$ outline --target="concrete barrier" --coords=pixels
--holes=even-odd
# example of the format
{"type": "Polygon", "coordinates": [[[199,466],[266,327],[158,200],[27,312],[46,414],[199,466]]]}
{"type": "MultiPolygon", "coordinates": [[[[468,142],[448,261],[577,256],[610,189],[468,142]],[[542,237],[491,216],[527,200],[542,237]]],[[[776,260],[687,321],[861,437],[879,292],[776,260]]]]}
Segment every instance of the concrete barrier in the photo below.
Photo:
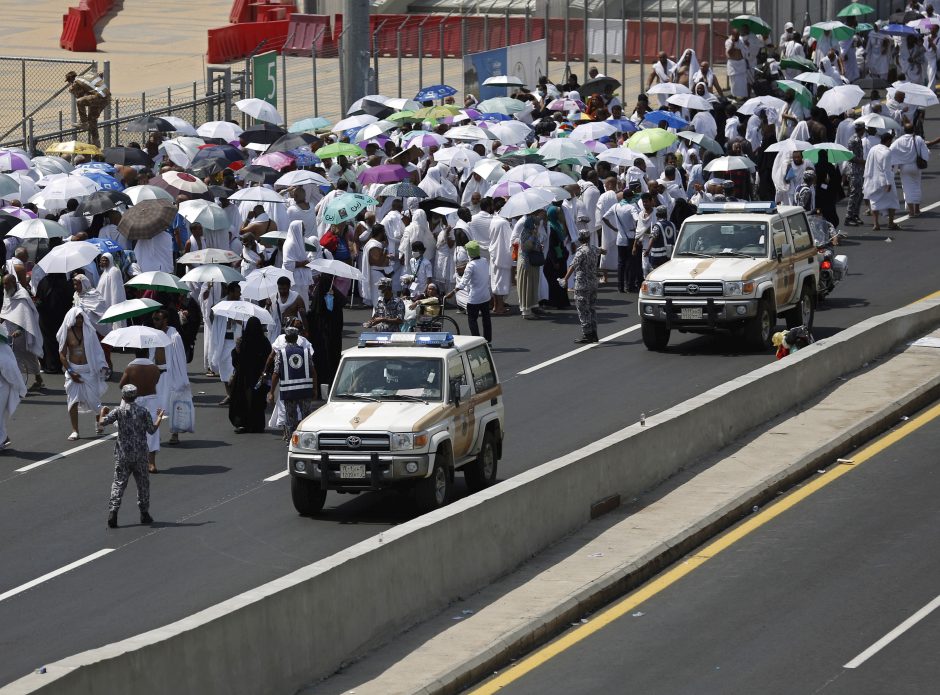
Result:
{"type": "Polygon", "coordinates": [[[545,547],[588,522],[592,504],[616,492],[627,498],[647,490],[704,456],[726,446],[750,430],[809,399],[840,376],[851,373],[900,344],[940,326],[940,300],[927,300],[861,323],[780,362],[776,362],[710,390],[646,421],[646,426],[633,425],[580,450],[530,470],[443,509],[401,525],[325,559],[168,626],[48,665],[46,674],[31,674],[2,689],[0,693],[92,693],[124,691],[131,682],[136,693],[231,693],[290,692],[335,670],[345,661],[393,637],[397,633],[512,570],[545,547]]]}

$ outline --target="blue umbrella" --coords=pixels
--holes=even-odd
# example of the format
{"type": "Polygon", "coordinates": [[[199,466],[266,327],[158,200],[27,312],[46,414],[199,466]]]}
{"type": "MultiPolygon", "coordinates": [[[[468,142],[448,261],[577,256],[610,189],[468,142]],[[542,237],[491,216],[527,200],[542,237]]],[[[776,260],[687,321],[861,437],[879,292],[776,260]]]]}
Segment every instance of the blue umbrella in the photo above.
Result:
{"type": "Polygon", "coordinates": [[[88,171],[82,175],[94,181],[100,186],[101,190],[121,191],[125,188],[123,184],[113,177],[101,172],[88,171]]]}
{"type": "Polygon", "coordinates": [[[457,90],[452,86],[439,84],[423,88],[415,95],[415,100],[420,102],[437,100],[456,94],[457,90]]]}
{"type": "Polygon", "coordinates": [[[314,117],[301,120],[294,123],[289,127],[289,132],[302,132],[312,130],[318,130],[329,127],[333,124],[328,120],[321,117],[314,117]]]}
{"type": "Polygon", "coordinates": [[[313,166],[320,163],[320,159],[315,156],[312,152],[299,149],[289,150],[288,153],[295,158],[295,165],[298,167],[302,167],[313,166]]]}
{"type": "Polygon", "coordinates": [[[619,119],[609,119],[605,122],[617,128],[621,132],[625,132],[630,133],[638,131],[638,126],[632,121],[625,118],[619,119]]]}
{"type": "Polygon", "coordinates": [[[95,169],[103,171],[110,174],[116,171],[115,166],[106,162],[91,161],[83,164],[75,169],[95,169]]]}
{"type": "Polygon", "coordinates": [[[98,237],[88,239],[89,242],[97,246],[102,253],[109,253],[120,252],[124,250],[120,245],[109,239],[98,237]]]}
{"type": "Polygon", "coordinates": [[[655,111],[645,114],[644,121],[658,126],[662,121],[666,121],[668,127],[678,129],[684,128],[688,126],[688,122],[678,117],[672,113],[664,111],[655,111]]]}
{"type": "Polygon", "coordinates": [[[881,32],[879,33],[897,36],[904,36],[908,35],[919,36],[919,32],[915,28],[901,24],[889,24],[879,30],[881,32]]]}

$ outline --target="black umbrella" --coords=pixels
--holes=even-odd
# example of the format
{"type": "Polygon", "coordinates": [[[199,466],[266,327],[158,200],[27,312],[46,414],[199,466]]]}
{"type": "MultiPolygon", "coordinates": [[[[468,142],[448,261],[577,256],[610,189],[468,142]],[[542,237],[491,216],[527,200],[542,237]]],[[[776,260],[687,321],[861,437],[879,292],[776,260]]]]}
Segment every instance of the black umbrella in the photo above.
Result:
{"type": "Polygon", "coordinates": [[[419,208],[429,213],[435,208],[445,207],[448,208],[452,208],[454,212],[460,207],[458,202],[447,199],[439,198],[430,198],[419,201],[419,208]]]}
{"type": "Polygon", "coordinates": [[[594,94],[601,94],[605,93],[606,89],[610,87],[615,90],[622,85],[619,81],[610,77],[605,76],[595,78],[587,81],[582,84],[578,90],[582,97],[594,94]]]}
{"type": "Polygon", "coordinates": [[[0,234],[7,234],[11,229],[22,221],[21,219],[15,216],[0,212],[0,234]]]}
{"type": "Polygon", "coordinates": [[[191,164],[189,171],[200,178],[204,178],[214,174],[219,173],[229,167],[232,162],[223,156],[218,155],[211,157],[207,157],[191,164]]]}
{"type": "Polygon", "coordinates": [[[219,185],[209,186],[208,193],[215,199],[226,199],[236,192],[235,190],[219,185]]]}
{"type": "Polygon", "coordinates": [[[245,129],[240,137],[248,142],[262,144],[272,144],[288,132],[284,129],[274,125],[265,123],[259,123],[245,129]]]}
{"type": "Polygon", "coordinates": [[[200,148],[193,158],[192,163],[194,165],[202,161],[218,157],[224,158],[227,162],[232,163],[239,161],[243,161],[247,158],[239,149],[228,144],[214,145],[200,148]]]}
{"type": "Polygon", "coordinates": [[[149,167],[153,167],[154,163],[151,157],[143,150],[137,148],[118,146],[104,149],[104,154],[105,162],[116,165],[132,166],[136,165],[149,167]]]}
{"type": "Polygon", "coordinates": [[[251,165],[241,168],[235,172],[236,179],[247,182],[255,183],[272,184],[282,175],[275,169],[270,167],[259,165],[251,165]]]}
{"type": "Polygon", "coordinates": [[[267,148],[266,153],[277,152],[287,152],[291,150],[305,147],[321,141],[318,137],[305,133],[289,133],[281,137],[267,148]]]}
{"type": "Polygon", "coordinates": [[[161,118],[149,115],[147,115],[128,122],[122,129],[128,132],[175,132],[176,126],[161,118]]]}
{"type": "Polygon", "coordinates": [[[888,81],[875,77],[870,76],[868,77],[862,78],[853,83],[854,84],[863,90],[868,91],[878,89],[886,89],[889,85],[888,81]]]}
{"type": "Polygon", "coordinates": [[[129,207],[134,204],[129,196],[121,192],[105,190],[101,190],[94,193],[83,200],[79,206],[77,212],[79,214],[96,215],[113,209],[119,204],[123,204],[129,207]]]}

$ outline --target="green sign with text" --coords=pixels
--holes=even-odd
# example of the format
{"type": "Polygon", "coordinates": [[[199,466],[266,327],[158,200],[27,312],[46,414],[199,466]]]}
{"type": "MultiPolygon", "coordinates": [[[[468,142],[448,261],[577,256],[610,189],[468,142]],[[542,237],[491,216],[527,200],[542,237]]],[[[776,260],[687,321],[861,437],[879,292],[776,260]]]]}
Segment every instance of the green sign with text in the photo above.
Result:
{"type": "Polygon", "coordinates": [[[252,61],[252,71],[253,97],[267,101],[277,109],[277,51],[271,51],[255,56],[252,61]]]}

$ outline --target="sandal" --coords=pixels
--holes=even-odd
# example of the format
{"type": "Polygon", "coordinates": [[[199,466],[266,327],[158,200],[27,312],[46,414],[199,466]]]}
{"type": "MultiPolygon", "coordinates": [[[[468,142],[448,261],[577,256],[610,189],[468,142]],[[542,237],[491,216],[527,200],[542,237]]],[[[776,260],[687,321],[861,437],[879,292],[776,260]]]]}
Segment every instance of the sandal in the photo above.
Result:
{"type": "Polygon", "coordinates": [[[178,433],[172,433],[170,438],[168,442],[168,445],[178,445],[179,443],[179,438],[178,433]]]}
{"type": "Polygon", "coordinates": [[[79,435],[78,432],[74,431],[66,438],[70,441],[75,441],[79,439],[79,435]]]}
{"type": "Polygon", "coordinates": [[[888,229],[891,230],[902,230],[901,226],[895,223],[893,223],[888,225],[888,229]]]}

